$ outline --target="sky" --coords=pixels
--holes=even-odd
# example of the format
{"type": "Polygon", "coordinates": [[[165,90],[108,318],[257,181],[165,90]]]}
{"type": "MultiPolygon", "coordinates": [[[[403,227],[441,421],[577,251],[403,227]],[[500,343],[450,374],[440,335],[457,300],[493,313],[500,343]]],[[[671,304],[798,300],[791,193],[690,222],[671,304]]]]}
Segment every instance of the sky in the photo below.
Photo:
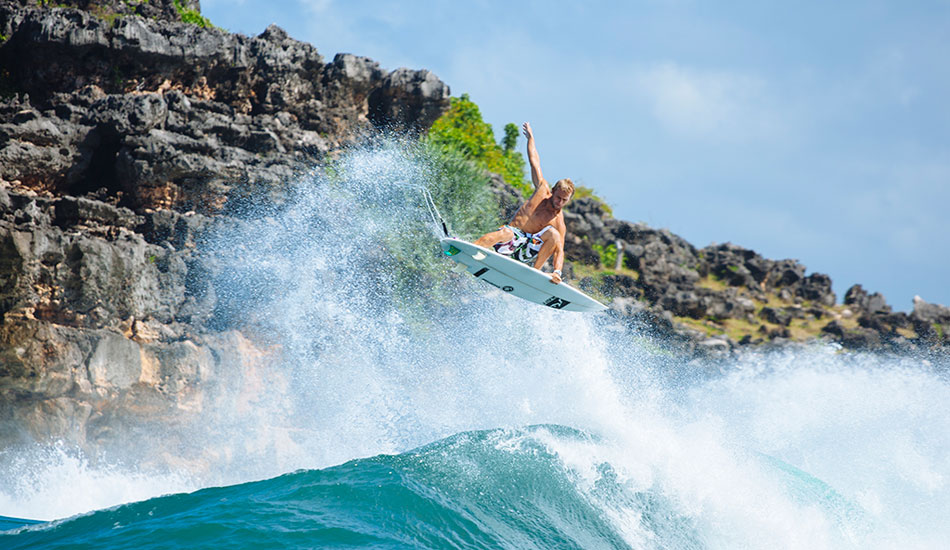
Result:
{"type": "Polygon", "coordinates": [[[804,2],[665,0],[563,2],[549,1],[388,2],[365,0],[202,0],[202,11],[214,24],[229,31],[257,35],[274,22],[295,38],[313,44],[328,62],[338,51],[370,57],[386,69],[429,69],[450,86],[453,97],[467,92],[501,139],[504,123],[531,121],[545,177],[551,181],[566,177],[595,190],[613,209],[615,217],[673,231],[698,247],[731,241],[773,259],[795,258],[812,271],[831,275],[840,302],[852,283],[883,294],[894,310],[910,311],[915,294],[932,303],[950,304],[950,58],[950,0],[804,2]]]}

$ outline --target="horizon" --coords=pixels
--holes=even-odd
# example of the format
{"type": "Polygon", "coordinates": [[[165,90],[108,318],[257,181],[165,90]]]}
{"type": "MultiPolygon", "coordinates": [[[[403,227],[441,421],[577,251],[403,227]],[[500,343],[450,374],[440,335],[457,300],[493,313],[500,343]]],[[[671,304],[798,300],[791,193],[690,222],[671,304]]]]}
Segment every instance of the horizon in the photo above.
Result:
{"type": "Polygon", "coordinates": [[[650,0],[636,5],[503,4],[487,1],[471,5],[428,8],[363,1],[340,5],[328,0],[205,0],[201,12],[224,30],[255,36],[273,22],[299,40],[311,43],[328,62],[337,52],[366,56],[390,71],[400,67],[430,70],[451,87],[453,97],[468,93],[501,140],[504,123],[531,121],[547,180],[567,177],[592,189],[611,206],[617,218],[669,229],[700,248],[712,243],[732,242],[774,260],[790,258],[832,278],[839,304],[852,284],[860,284],[869,293],[880,292],[895,311],[911,311],[915,294],[930,303],[950,304],[950,257],[950,217],[941,212],[950,201],[950,95],[950,72],[939,55],[950,50],[950,2],[933,2],[912,6],[854,2],[837,5],[767,6],[747,2],[714,9],[695,2],[650,0]]]}

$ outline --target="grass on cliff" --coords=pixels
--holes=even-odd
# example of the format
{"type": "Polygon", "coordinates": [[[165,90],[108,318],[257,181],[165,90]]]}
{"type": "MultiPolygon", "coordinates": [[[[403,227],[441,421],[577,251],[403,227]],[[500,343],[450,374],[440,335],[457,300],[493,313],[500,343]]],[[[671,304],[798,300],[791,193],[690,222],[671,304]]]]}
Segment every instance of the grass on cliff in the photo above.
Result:
{"type": "MultiPolygon", "coordinates": [[[[569,283],[580,288],[595,299],[607,305],[614,297],[608,292],[606,279],[608,276],[619,275],[631,277],[635,280],[639,280],[640,276],[639,272],[624,265],[618,270],[613,269],[613,263],[609,269],[602,266],[597,266],[566,260],[565,264],[570,264],[573,277],[568,279],[569,283]]],[[[642,300],[642,296],[630,296],[642,300]]]]}
{"type": "MultiPolygon", "coordinates": [[[[754,340],[758,339],[769,340],[769,334],[786,329],[790,340],[801,342],[818,339],[824,335],[822,329],[835,320],[846,332],[855,331],[860,327],[856,315],[847,313],[848,307],[840,304],[829,308],[822,308],[825,312],[819,319],[809,314],[804,318],[794,318],[785,326],[770,322],[759,316],[765,307],[775,308],[802,307],[812,306],[810,302],[797,303],[793,300],[784,300],[774,293],[767,294],[765,302],[754,298],[744,288],[738,287],[737,292],[753,301],[755,305],[753,320],[732,318],[720,319],[695,319],[687,317],[674,317],[676,322],[704,333],[708,336],[725,335],[736,342],[747,336],[754,340]]],[[[711,276],[700,280],[697,286],[717,291],[722,291],[730,287],[717,278],[711,276]]],[[[904,337],[910,339],[918,337],[914,331],[906,328],[895,328],[895,332],[904,337]]]]}
{"type": "Polygon", "coordinates": [[[575,277],[579,279],[585,277],[600,279],[606,276],[615,275],[624,275],[632,277],[635,280],[639,280],[641,274],[637,270],[630,268],[625,265],[621,266],[621,269],[617,270],[610,268],[585,264],[578,262],[571,262],[575,277]]]}
{"type": "MultiPolygon", "coordinates": [[[[748,336],[752,340],[769,340],[773,334],[787,331],[789,340],[806,341],[819,338],[823,335],[822,329],[832,321],[837,321],[847,332],[859,328],[856,317],[845,315],[846,307],[840,305],[824,309],[826,313],[819,318],[809,315],[804,318],[793,318],[787,326],[773,323],[759,317],[764,308],[811,307],[809,302],[797,303],[793,300],[784,300],[775,293],[767,293],[765,301],[754,298],[745,288],[735,287],[738,295],[748,298],[755,304],[752,320],[744,318],[714,318],[708,317],[699,319],[683,316],[674,316],[674,322],[709,336],[725,335],[734,341],[739,341],[748,336]]],[[[639,272],[624,265],[618,270],[613,269],[616,259],[616,251],[613,245],[593,245],[601,260],[601,265],[589,265],[578,262],[572,263],[574,277],[572,282],[579,284],[596,299],[607,302],[614,298],[605,289],[605,277],[612,275],[626,275],[638,280],[640,276],[639,272]]],[[[713,275],[708,275],[697,282],[696,286],[719,292],[732,288],[723,280],[713,275]]],[[[914,333],[906,329],[897,329],[898,333],[908,338],[914,337],[914,333]]]]}

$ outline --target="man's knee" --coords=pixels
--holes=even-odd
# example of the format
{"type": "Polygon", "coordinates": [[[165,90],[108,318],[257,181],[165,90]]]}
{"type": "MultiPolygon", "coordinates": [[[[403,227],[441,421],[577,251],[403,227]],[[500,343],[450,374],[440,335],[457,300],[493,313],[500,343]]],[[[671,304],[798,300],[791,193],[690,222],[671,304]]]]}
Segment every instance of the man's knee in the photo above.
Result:
{"type": "Polygon", "coordinates": [[[561,236],[558,230],[557,230],[552,227],[543,234],[542,239],[545,244],[552,243],[555,248],[561,248],[561,236]]]}
{"type": "Polygon", "coordinates": [[[489,234],[485,236],[490,238],[491,244],[507,243],[514,239],[514,234],[512,230],[507,227],[503,227],[498,230],[489,234]]]}
{"type": "Polygon", "coordinates": [[[513,231],[507,227],[503,227],[498,230],[488,233],[474,242],[481,246],[490,246],[511,241],[514,237],[513,231]]]}

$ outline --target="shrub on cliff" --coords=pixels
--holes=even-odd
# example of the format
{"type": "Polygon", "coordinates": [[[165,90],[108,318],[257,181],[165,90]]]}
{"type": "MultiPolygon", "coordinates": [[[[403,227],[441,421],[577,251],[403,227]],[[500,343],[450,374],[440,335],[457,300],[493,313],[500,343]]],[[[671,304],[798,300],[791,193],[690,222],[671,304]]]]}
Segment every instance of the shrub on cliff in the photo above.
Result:
{"type": "Polygon", "coordinates": [[[450,222],[452,231],[457,235],[468,237],[478,236],[498,224],[499,203],[489,189],[489,176],[480,167],[471,163],[467,157],[450,148],[437,147],[430,143],[423,143],[417,153],[419,161],[423,162],[429,174],[428,180],[433,184],[429,188],[444,218],[450,222]]]}
{"type": "Polygon", "coordinates": [[[207,17],[202,16],[198,10],[194,8],[186,6],[184,0],[174,0],[174,5],[180,17],[182,22],[194,24],[204,28],[213,28],[214,26],[207,17]]]}
{"type": "Polygon", "coordinates": [[[454,148],[438,146],[426,140],[418,141],[381,136],[378,140],[351,149],[324,166],[325,179],[317,180],[332,207],[319,204],[319,210],[332,210],[346,204],[344,212],[355,220],[354,225],[362,236],[369,234],[375,245],[357,253],[354,258],[370,259],[375,266],[366,272],[382,274],[365,287],[365,291],[385,303],[392,303],[403,316],[419,327],[429,326],[434,310],[457,301],[461,279],[448,274],[456,264],[442,255],[439,243],[442,231],[431,219],[421,186],[426,188],[453,235],[470,240],[497,226],[500,207],[491,189],[489,173],[454,148]]]}
{"type": "MultiPolygon", "coordinates": [[[[424,141],[408,151],[408,157],[423,168],[423,178],[439,210],[453,235],[471,239],[498,225],[498,199],[490,192],[489,177],[483,167],[454,148],[437,145],[429,141],[424,141]]],[[[394,275],[393,300],[400,311],[421,326],[429,324],[430,308],[453,303],[458,290],[453,283],[446,286],[446,277],[455,264],[443,257],[429,225],[409,224],[398,234],[384,240],[391,257],[389,268],[394,275]]],[[[406,198],[409,203],[419,199],[417,191],[408,191],[406,198]]]]}
{"type": "Polygon", "coordinates": [[[533,192],[533,188],[525,179],[525,162],[523,156],[515,150],[519,128],[512,123],[505,126],[505,136],[501,145],[497,143],[491,125],[483,121],[479,108],[466,93],[460,97],[451,99],[450,109],[433,124],[426,138],[427,144],[444,150],[457,152],[483,169],[502,175],[506,182],[520,190],[527,197],[533,192]]]}

